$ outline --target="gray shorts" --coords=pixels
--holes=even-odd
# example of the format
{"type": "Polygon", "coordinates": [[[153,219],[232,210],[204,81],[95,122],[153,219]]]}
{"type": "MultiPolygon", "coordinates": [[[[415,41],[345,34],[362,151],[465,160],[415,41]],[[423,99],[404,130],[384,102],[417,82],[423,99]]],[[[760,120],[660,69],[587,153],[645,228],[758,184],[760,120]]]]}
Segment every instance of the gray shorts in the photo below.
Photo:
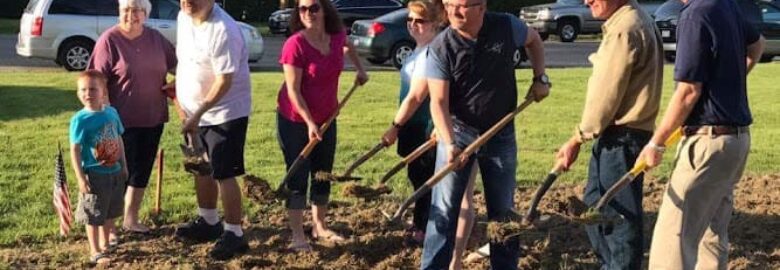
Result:
{"type": "Polygon", "coordinates": [[[83,194],[79,192],[79,200],[76,212],[76,221],[85,224],[99,226],[104,224],[107,219],[114,219],[122,216],[124,204],[124,196],[126,180],[121,177],[121,173],[105,174],[89,172],[87,174],[91,193],[83,194]]]}

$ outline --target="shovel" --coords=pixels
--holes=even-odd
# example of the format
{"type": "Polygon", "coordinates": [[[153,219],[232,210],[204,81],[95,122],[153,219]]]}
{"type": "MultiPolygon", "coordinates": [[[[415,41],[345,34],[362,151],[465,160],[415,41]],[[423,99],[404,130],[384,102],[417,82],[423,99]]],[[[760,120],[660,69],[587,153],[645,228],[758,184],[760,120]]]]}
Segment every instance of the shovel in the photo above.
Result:
{"type": "Polygon", "coordinates": [[[361,180],[363,177],[355,177],[351,176],[352,172],[370,158],[383,149],[387,147],[387,143],[382,141],[376,145],[368,152],[362,156],[352,164],[348,168],[341,176],[325,172],[319,172],[315,175],[315,179],[321,181],[345,182],[350,181],[354,181],[361,180]]]}
{"type": "MultiPolygon", "coordinates": [[[[388,217],[391,223],[398,223],[408,207],[425,194],[431,191],[434,185],[441,181],[447,174],[451,172],[460,165],[460,159],[456,159],[455,161],[448,164],[428,180],[417,190],[399,206],[395,214],[391,216],[386,213],[382,213],[387,217],[388,217]]],[[[481,135],[471,144],[463,150],[460,157],[467,157],[474,153],[483,145],[511,121],[513,121],[513,118],[527,107],[534,102],[532,98],[527,98],[523,103],[516,107],[514,111],[511,112],[494,125],[487,131],[481,135]]]]}
{"type": "Polygon", "coordinates": [[[428,141],[421,145],[411,153],[406,156],[381,178],[380,183],[375,187],[363,187],[357,186],[351,189],[350,193],[345,190],[350,190],[349,187],[344,190],[346,194],[359,197],[374,197],[382,194],[386,194],[392,191],[386,186],[386,182],[394,175],[405,167],[410,163],[421,156],[436,145],[436,139],[434,134],[428,141]]]}
{"type": "MultiPolygon", "coordinates": [[[[607,219],[601,215],[600,210],[608,203],[609,203],[614,196],[640,175],[646,169],[647,165],[644,160],[639,160],[630,171],[625,174],[625,175],[606,191],[604,195],[598,200],[595,206],[587,210],[587,211],[581,219],[583,223],[595,222],[599,223],[602,221],[607,219]]],[[[682,136],[682,129],[678,128],[665,141],[664,146],[668,147],[676,143],[682,136]]]]}
{"type": "Polygon", "coordinates": [[[185,136],[185,143],[180,145],[182,151],[184,156],[184,163],[185,171],[192,173],[198,176],[204,176],[211,175],[213,169],[210,163],[209,157],[206,151],[205,147],[203,147],[200,140],[192,133],[187,132],[185,136]]]}
{"type": "Polygon", "coordinates": [[[531,204],[525,216],[522,220],[522,224],[532,224],[534,220],[538,218],[539,214],[537,209],[540,202],[543,197],[559,175],[563,173],[563,163],[557,163],[551,171],[550,171],[540,187],[537,189],[531,202],[531,204]]]}
{"type": "MultiPolygon", "coordinates": [[[[320,141],[314,140],[310,140],[306,146],[303,149],[299,155],[294,161],[276,191],[279,198],[285,198],[289,196],[290,192],[289,188],[287,187],[287,183],[292,175],[297,171],[314,148],[320,141]]],[[[342,99],[335,111],[321,126],[319,130],[320,134],[324,134],[335,119],[343,107],[347,102],[359,85],[356,82],[342,99]]]]}

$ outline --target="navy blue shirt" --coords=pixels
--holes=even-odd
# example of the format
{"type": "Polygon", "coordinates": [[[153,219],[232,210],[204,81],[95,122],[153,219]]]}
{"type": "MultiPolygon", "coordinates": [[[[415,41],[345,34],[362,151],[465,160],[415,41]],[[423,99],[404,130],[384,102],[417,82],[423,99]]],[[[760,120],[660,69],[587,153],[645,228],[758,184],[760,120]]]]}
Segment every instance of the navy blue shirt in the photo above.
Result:
{"type": "Polygon", "coordinates": [[[702,93],[684,125],[722,125],[745,126],[752,124],[752,117],[749,109],[746,91],[746,69],[747,46],[757,41],[761,34],[745,19],[734,0],[689,0],[681,12],[677,30],[677,50],[674,77],[676,81],[702,83],[702,93]]]}
{"type": "Polygon", "coordinates": [[[515,50],[524,46],[527,34],[527,27],[514,15],[487,12],[484,17],[484,21],[476,40],[470,40],[463,37],[451,28],[447,28],[432,41],[429,46],[425,76],[429,78],[449,81],[449,96],[450,112],[456,121],[484,132],[514,109],[517,103],[517,93],[513,57],[515,50]]]}

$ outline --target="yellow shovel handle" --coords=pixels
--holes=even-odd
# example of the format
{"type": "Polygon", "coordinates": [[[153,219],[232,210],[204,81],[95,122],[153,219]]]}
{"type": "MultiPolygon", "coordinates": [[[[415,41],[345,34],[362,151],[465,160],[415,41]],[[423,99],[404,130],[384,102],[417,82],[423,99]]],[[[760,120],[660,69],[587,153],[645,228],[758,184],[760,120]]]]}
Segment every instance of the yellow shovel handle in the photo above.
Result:
{"type": "MultiPolygon", "coordinates": [[[[678,128],[667,138],[664,144],[665,147],[669,147],[674,144],[675,144],[681,139],[682,135],[682,128],[678,128]]],[[[631,170],[630,173],[631,175],[636,176],[646,169],[647,165],[647,163],[643,160],[639,160],[631,170]]]]}

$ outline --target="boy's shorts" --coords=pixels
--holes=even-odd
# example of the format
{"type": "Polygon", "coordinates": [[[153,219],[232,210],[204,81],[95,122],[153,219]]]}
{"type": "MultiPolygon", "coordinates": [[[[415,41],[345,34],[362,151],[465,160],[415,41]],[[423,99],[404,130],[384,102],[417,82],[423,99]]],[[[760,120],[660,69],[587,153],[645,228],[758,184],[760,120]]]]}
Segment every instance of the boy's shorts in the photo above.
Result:
{"type": "Polygon", "coordinates": [[[244,162],[244,151],[248,122],[248,117],[241,117],[218,125],[208,126],[201,126],[199,129],[199,137],[207,150],[213,170],[212,177],[216,180],[223,180],[243,175],[245,173],[244,162]]]}
{"type": "Polygon", "coordinates": [[[104,225],[106,219],[114,219],[123,216],[124,200],[124,195],[126,179],[122,179],[120,172],[109,174],[104,174],[91,172],[87,172],[90,189],[90,193],[83,194],[79,192],[79,200],[76,215],[76,220],[81,223],[89,225],[98,226],[104,225]]]}

